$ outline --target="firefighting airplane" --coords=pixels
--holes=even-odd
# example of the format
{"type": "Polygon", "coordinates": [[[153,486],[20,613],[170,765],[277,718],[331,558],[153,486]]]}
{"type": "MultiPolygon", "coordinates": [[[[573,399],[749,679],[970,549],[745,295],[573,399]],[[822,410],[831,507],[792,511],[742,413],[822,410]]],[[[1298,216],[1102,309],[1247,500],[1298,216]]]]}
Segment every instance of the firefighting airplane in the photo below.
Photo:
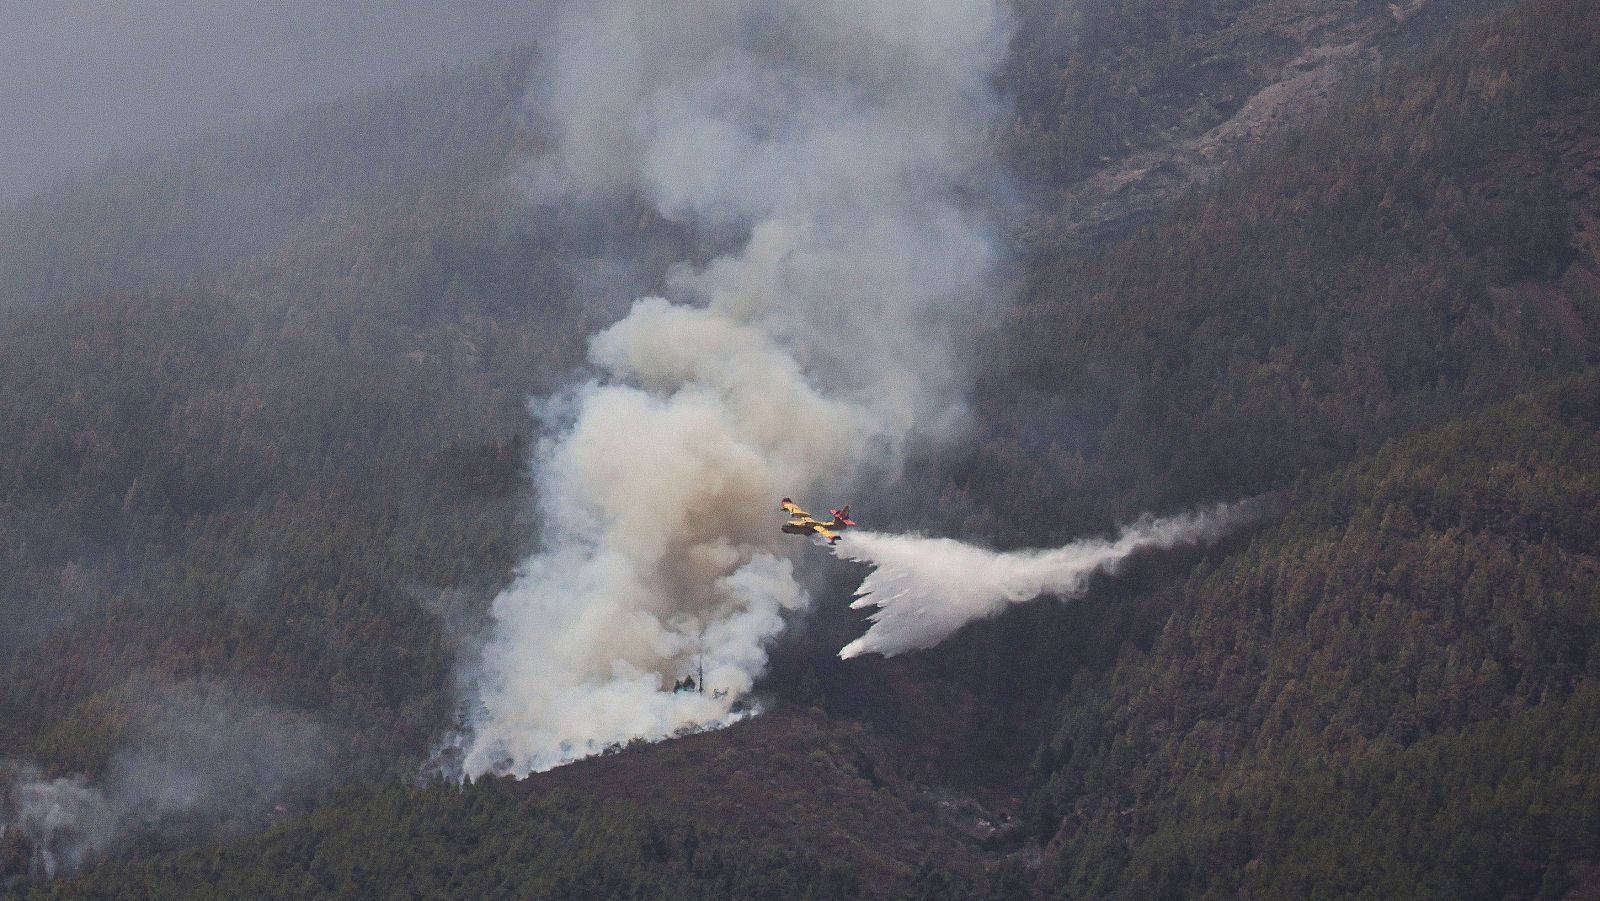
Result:
{"type": "Polygon", "coordinates": [[[833,517],[831,521],[820,521],[794,503],[790,498],[785,497],[781,501],[781,509],[793,518],[781,527],[781,531],[792,534],[807,535],[819,535],[827,539],[830,544],[836,543],[842,537],[839,533],[849,527],[857,524],[849,518],[849,504],[837,510],[829,510],[833,517]]]}

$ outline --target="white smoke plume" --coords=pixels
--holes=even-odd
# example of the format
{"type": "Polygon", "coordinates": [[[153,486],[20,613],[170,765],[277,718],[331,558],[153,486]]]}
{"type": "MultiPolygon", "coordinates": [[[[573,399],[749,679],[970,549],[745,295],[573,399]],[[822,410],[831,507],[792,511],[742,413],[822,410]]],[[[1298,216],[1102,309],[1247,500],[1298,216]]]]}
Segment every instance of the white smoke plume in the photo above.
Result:
{"type": "Polygon", "coordinates": [[[92,856],[107,847],[119,830],[120,814],[102,791],[89,785],[82,777],[46,779],[33,767],[0,765],[0,842],[18,834],[25,838],[32,851],[32,867],[38,874],[50,877],[76,870],[92,856]]]}
{"type": "MultiPolygon", "coordinates": [[[[130,704],[138,736],[110,758],[97,782],[80,775],[50,778],[30,764],[0,760],[0,849],[15,847],[19,837],[30,851],[29,869],[34,875],[54,876],[74,871],[139,839],[179,840],[199,836],[233,836],[264,827],[282,810],[303,809],[331,787],[330,762],[337,739],[303,714],[257,705],[219,685],[195,683],[161,688],[141,703],[130,704]]],[[[0,858],[0,879],[6,862],[0,858]]]]}
{"type": "Polygon", "coordinates": [[[626,318],[592,339],[589,356],[597,377],[549,405],[561,426],[535,450],[542,547],[493,605],[494,631],[476,675],[479,705],[464,743],[466,773],[523,772],[547,768],[634,738],[654,738],[730,722],[766,664],[765,644],[783,628],[784,615],[809,603],[784,555],[797,541],[778,534],[776,500],[819,497],[876,464],[890,470],[901,446],[958,418],[960,376],[945,350],[951,322],[989,304],[997,256],[993,228],[973,204],[993,172],[988,133],[997,107],[989,78],[1003,57],[1009,26],[997,0],[687,0],[596,0],[563,9],[532,101],[553,139],[527,172],[529,188],[544,203],[581,203],[632,195],[739,248],[702,266],[677,266],[663,296],[640,299],[626,318]],[[704,691],[674,692],[676,681],[704,670],[704,691]]]}
{"type": "Polygon", "coordinates": [[[1079,540],[1058,549],[999,552],[944,538],[851,531],[847,540],[834,546],[835,555],[874,567],[857,590],[852,609],[874,608],[868,632],[845,646],[838,655],[846,659],[869,653],[891,656],[935,646],[968,623],[997,615],[1010,605],[1049,595],[1067,599],[1083,596],[1096,573],[1112,574],[1135,551],[1210,542],[1261,517],[1263,503],[1247,501],[1164,518],[1143,518],[1113,538],[1079,540]]]}

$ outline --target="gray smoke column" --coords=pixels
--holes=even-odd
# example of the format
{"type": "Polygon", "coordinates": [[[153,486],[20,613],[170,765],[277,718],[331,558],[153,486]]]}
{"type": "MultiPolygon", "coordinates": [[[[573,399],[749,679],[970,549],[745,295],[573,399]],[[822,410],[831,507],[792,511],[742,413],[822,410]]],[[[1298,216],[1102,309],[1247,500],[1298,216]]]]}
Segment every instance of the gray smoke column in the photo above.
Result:
{"type": "Polygon", "coordinates": [[[968,623],[997,615],[1010,605],[1049,595],[1065,598],[1082,597],[1096,573],[1114,573],[1123,561],[1138,550],[1209,542],[1261,518],[1267,505],[1261,501],[1248,501],[1165,518],[1143,518],[1113,538],[1080,540],[1057,549],[999,552],[944,538],[853,531],[833,549],[839,557],[874,567],[859,587],[852,608],[875,608],[868,631],[839,651],[842,659],[872,653],[890,656],[935,646],[968,623]]]}
{"type": "Polygon", "coordinates": [[[494,605],[495,630],[476,673],[478,708],[464,743],[467,773],[541,770],[637,737],[651,739],[730,722],[766,664],[765,644],[783,628],[785,614],[809,604],[784,554],[801,542],[777,533],[779,496],[818,497],[846,485],[868,465],[891,471],[901,447],[958,419],[960,375],[945,352],[952,322],[989,304],[997,254],[993,228],[975,206],[993,172],[988,133],[997,107],[989,79],[1003,56],[1009,25],[995,0],[705,0],[668,4],[636,0],[600,0],[564,8],[531,104],[553,141],[525,173],[529,189],[542,203],[601,204],[632,196],[739,249],[702,265],[678,265],[660,297],[641,298],[625,319],[591,339],[594,379],[544,405],[556,427],[534,454],[543,546],[494,605]],[[673,692],[674,682],[704,668],[706,692],[673,692]]]}

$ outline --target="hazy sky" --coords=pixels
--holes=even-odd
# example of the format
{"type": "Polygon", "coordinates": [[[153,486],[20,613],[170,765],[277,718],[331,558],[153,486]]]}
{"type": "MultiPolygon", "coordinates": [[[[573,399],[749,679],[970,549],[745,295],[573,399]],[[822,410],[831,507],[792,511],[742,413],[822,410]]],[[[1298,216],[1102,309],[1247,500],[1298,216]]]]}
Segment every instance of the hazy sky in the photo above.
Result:
{"type": "Polygon", "coordinates": [[[32,192],[66,171],[95,164],[113,153],[169,141],[230,116],[278,113],[302,101],[333,97],[444,62],[478,58],[493,50],[533,42],[543,0],[0,0],[0,198],[32,192]]]}

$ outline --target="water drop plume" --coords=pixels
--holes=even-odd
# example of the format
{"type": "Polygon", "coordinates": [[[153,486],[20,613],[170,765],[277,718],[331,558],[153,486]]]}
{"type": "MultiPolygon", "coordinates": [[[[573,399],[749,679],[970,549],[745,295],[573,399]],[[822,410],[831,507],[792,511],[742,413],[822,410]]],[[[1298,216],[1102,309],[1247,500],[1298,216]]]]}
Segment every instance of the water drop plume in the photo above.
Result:
{"type": "Polygon", "coordinates": [[[1114,573],[1129,556],[1140,550],[1209,542],[1261,518],[1269,504],[1259,499],[1164,518],[1144,517],[1112,538],[1079,540],[1055,549],[1000,552],[945,538],[854,531],[833,549],[839,557],[873,567],[858,589],[853,609],[873,608],[869,630],[839,651],[843,659],[873,653],[888,656],[933,647],[970,622],[995,616],[1009,606],[1047,595],[1063,598],[1082,597],[1097,573],[1114,573]]]}

